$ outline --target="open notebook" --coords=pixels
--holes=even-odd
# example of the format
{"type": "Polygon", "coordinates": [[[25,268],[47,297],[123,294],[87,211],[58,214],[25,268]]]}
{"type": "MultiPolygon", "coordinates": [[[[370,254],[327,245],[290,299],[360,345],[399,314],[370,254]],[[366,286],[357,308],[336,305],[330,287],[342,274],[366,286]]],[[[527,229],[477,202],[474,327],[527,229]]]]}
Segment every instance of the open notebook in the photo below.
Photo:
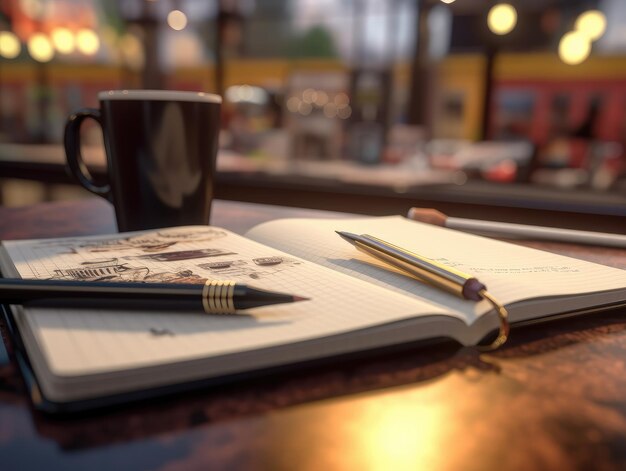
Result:
{"type": "Polygon", "coordinates": [[[626,302],[626,272],[621,270],[412,221],[399,217],[338,220],[296,219],[271,221],[255,227],[243,237],[217,227],[194,226],[104,236],[3,242],[0,261],[3,276],[46,279],[182,282],[203,282],[207,279],[230,279],[257,287],[309,297],[311,301],[263,307],[235,316],[212,316],[200,314],[12,307],[15,322],[44,397],[55,403],[68,403],[211,378],[215,378],[424,339],[451,337],[466,345],[475,344],[498,326],[498,319],[488,303],[462,300],[404,275],[359,252],[335,234],[335,230],[370,234],[477,276],[509,310],[512,323],[626,302]]]}

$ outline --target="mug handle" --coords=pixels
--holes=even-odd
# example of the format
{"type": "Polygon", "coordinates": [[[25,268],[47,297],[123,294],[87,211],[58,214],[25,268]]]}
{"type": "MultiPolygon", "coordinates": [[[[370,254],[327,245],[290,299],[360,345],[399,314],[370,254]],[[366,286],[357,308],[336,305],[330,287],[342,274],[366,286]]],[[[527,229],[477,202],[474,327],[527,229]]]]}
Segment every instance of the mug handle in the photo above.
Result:
{"type": "Polygon", "coordinates": [[[83,121],[88,118],[94,119],[102,128],[101,112],[98,109],[84,108],[70,115],[66,123],[64,135],[64,144],[69,170],[82,186],[88,190],[112,202],[111,188],[109,184],[97,185],[83,160],[80,149],[80,128],[83,121]]]}

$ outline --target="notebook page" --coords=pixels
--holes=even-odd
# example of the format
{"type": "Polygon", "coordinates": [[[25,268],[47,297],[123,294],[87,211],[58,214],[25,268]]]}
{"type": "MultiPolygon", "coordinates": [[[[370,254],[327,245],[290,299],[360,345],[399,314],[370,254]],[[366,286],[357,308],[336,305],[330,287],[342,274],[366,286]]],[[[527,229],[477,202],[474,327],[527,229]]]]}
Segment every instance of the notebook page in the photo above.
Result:
{"type": "Polygon", "coordinates": [[[230,279],[262,288],[310,297],[310,301],[265,307],[247,311],[251,316],[211,316],[199,314],[174,314],[147,312],[113,312],[105,310],[63,309],[27,309],[17,318],[21,328],[29,328],[40,345],[48,367],[54,374],[67,376],[129,369],[254,349],[345,332],[419,315],[444,313],[443,309],[375,287],[249,240],[225,230],[205,227],[188,227],[152,232],[87,238],[5,242],[4,245],[22,278],[49,279],[182,282],[203,282],[207,279],[230,279]]]}
{"type": "Polygon", "coordinates": [[[335,230],[372,235],[439,262],[475,276],[487,286],[490,292],[502,302],[508,304],[527,299],[614,290],[626,290],[626,271],[448,229],[412,221],[399,216],[388,217],[338,220],[288,219],[273,221],[259,225],[247,233],[248,237],[357,278],[421,299],[425,299],[454,311],[463,313],[469,323],[491,308],[486,302],[472,303],[419,282],[359,251],[336,234],[335,230]]]}

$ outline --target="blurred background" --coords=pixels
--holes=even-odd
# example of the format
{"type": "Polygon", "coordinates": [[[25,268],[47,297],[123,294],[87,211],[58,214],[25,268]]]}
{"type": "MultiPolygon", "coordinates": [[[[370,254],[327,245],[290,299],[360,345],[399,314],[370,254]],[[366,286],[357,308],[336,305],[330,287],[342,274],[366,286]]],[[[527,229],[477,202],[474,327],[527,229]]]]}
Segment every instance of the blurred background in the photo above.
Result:
{"type": "MultiPolygon", "coordinates": [[[[626,203],[626,3],[622,0],[512,0],[508,3],[483,0],[1,0],[0,5],[0,203],[13,206],[58,199],[88,197],[65,173],[62,137],[66,115],[82,106],[96,107],[98,90],[128,88],[195,90],[218,93],[224,97],[216,193],[222,198],[378,214],[403,212],[411,205],[433,206],[458,215],[469,214],[503,219],[511,207],[531,222],[578,226],[623,232],[626,203]]],[[[94,125],[84,125],[85,155],[95,174],[104,179],[105,161],[101,131],[94,125]]]]}

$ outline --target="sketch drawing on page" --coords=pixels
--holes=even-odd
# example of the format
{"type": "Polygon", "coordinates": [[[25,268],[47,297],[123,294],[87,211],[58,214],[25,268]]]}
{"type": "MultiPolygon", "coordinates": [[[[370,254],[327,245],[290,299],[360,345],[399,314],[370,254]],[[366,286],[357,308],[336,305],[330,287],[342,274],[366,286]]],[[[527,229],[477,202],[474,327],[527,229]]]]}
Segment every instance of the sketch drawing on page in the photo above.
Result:
{"type": "Polygon", "coordinates": [[[237,279],[246,278],[259,279],[267,277],[301,264],[304,262],[281,256],[270,256],[268,257],[260,257],[249,260],[223,260],[212,262],[206,262],[197,266],[212,273],[212,276],[230,277],[237,279]]]}
{"type": "Polygon", "coordinates": [[[202,249],[186,250],[167,252],[153,253],[134,256],[127,256],[123,259],[130,260],[151,260],[161,262],[167,262],[180,261],[201,258],[205,258],[232,255],[236,255],[236,252],[228,251],[222,249],[208,248],[202,249]]]}
{"type": "Polygon", "coordinates": [[[105,259],[82,262],[79,266],[69,268],[55,269],[53,276],[47,279],[58,280],[89,281],[122,281],[145,282],[180,283],[204,283],[207,279],[194,274],[192,270],[182,270],[174,272],[157,272],[153,273],[148,267],[142,266],[137,267],[131,266],[125,262],[121,262],[116,258],[105,259]]]}
{"type": "Polygon", "coordinates": [[[116,252],[124,250],[139,250],[150,253],[164,250],[176,244],[188,242],[207,242],[227,236],[225,231],[208,227],[200,228],[174,228],[153,233],[136,235],[120,238],[111,238],[84,240],[71,240],[41,242],[40,247],[49,250],[50,247],[58,247],[63,249],[62,253],[74,253],[85,252],[89,253],[116,252]]]}

